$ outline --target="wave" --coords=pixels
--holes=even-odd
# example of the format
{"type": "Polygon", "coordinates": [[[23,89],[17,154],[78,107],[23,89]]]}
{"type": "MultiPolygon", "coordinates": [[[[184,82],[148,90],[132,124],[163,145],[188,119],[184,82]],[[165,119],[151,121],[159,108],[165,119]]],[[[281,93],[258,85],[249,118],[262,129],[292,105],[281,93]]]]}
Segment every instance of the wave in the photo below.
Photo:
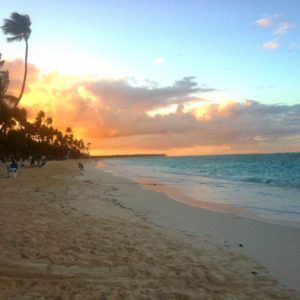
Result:
{"type": "Polygon", "coordinates": [[[251,155],[214,156],[173,157],[139,159],[136,165],[143,165],[158,172],[170,175],[174,174],[191,177],[194,176],[200,176],[206,178],[211,178],[232,181],[260,184],[285,188],[294,188],[300,190],[300,153],[294,153],[290,154],[251,155]]]}
{"type": "Polygon", "coordinates": [[[221,157],[180,157],[113,159],[108,161],[107,168],[115,174],[133,179],[148,179],[177,188],[184,194],[197,200],[231,205],[252,210],[261,218],[295,222],[300,222],[300,154],[295,155],[257,155],[221,157]]]}

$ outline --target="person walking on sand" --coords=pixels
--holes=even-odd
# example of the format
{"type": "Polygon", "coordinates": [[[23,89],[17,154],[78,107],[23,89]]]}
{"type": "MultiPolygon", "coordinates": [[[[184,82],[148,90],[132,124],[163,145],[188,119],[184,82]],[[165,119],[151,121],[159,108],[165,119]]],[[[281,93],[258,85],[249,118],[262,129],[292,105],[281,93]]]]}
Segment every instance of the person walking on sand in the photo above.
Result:
{"type": "Polygon", "coordinates": [[[8,166],[7,171],[8,169],[8,173],[7,177],[9,178],[10,177],[10,173],[13,173],[15,179],[17,173],[18,167],[18,165],[16,161],[14,159],[11,164],[8,166]]]}
{"type": "Polygon", "coordinates": [[[30,161],[30,164],[33,168],[35,165],[35,161],[33,156],[30,161]]]}

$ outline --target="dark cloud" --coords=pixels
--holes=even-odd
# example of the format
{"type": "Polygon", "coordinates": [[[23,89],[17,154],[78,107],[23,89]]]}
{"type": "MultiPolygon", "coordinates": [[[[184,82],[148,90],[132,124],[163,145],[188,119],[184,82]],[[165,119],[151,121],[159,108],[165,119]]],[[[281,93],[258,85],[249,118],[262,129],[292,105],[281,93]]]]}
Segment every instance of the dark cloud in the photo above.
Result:
{"type": "Polygon", "coordinates": [[[127,109],[148,110],[160,107],[167,104],[185,102],[194,97],[196,94],[201,93],[214,91],[216,89],[210,88],[200,88],[194,77],[186,77],[177,81],[173,85],[165,87],[149,86],[138,87],[130,85],[127,80],[118,80],[114,81],[110,80],[103,80],[84,83],[84,86],[100,98],[103,103],[108,105],[117,109],[127,109]]]}

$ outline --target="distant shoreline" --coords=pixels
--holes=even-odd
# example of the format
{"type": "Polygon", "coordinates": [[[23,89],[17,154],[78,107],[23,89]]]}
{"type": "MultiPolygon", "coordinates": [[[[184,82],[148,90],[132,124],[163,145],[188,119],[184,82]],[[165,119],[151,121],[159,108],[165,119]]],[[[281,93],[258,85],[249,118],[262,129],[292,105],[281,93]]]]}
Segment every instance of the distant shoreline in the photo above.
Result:
{"type": "Polygon", "coordinates": [[[93,159],[108,158],[125,158],[146,157],[194,157],[199,156],[203,157],[222,156],[247,156],[251,155],[260,156],[277,155],[298,154],[300,153],[300,151],[296,152],[278,152],[258,153],[232,153],[220,154],[222,153],[216,154],[203,154],[183,155],[169,155],[164,153],[156,154],[126,154],[106,155],[90,155],[90,157],[88,157],[93,159]]]}
{"type": "Polygon", "coordinates": [[[106,158],[123,158],[140,157],[165,157],[168,155],[164,154],[130,154],[126,155],[127,154],[123,155],[92,155],[89,157],[93,159],[106,158]]]}

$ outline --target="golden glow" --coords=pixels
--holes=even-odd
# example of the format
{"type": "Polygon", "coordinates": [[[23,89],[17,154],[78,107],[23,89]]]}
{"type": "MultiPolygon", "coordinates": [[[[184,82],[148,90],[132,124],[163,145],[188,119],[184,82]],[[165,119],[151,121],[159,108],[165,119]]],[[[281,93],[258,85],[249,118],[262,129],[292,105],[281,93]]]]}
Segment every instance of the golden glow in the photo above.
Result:
{"type": "Polygon", "coordinates": [[[163,116],[168,115],[175,113],[177,109],[177,105],[175,103],[174,105],[170,105],[166,107],[160,108],[153,110],[147,112],[148,115],[152,117],[159,115],[163,116]]]}
{"type": "MultiPolygon", "coordinates": [[[[197,155],[209,155],[228,154],[232,154],[232,149],[230,145],[225,144],[218,146],[198,146],[182,148],[173,148],[166,151],[162,151],[161,149],[154,149],[132,148],[114,148],[102,150],[100,146],[98,150],[94,148],[90,151],[92,155],[123,155],[130,154],[128,155],[137,154],[159,154],[163,153],[169,156],[174,156],[197,155]]],[[[235,151],[235,153],[249,153],[250,149],[247,150],[235,151]]]]}
{"type": "Polygon", "coordinates": [[[230,145],[224,144],[225,145],[215,146],[198,146],[183,148],[178,148],[170,149],[168,152],[169,155],[174,156],[193,155],[203,155],[220,154],[224,154],[231,153],[231,149],[230,145]]]}
{"type": "Polygon", "coordinates": [[[45,73],[51,73],[55,71],[61,74],[70,74],[73,76],[81,77],[85,74],[89,74],[92,76],[100,78],[121,78],[128,77],[128,75],[124,69],[117,63],[103,59],[103,60],[97,56],[91,54],[83,56],[81,53],[77,53],[75,49],[63,47],[62,45],[46,46],[39,45],[38,49],[33,49],[30,56],[34,58],[35,64],[39,66],[39,69],[45,73]],[[52,59],[45,59],[45,57],[54,58],[52,59]]]}
{"type": "Polygon", "coordinates": [[[77,89],[78,93],[81,98],[86,100],[90,100],[94,103],[98,102],[97,101],[97,97],[94,94],[89,91],[84,87],[83,86],[79,86],[77,89]]]}
{"type": "Polygon", "coordinates": [[[205,103],[198,103],[198,104],[194,109],[194,111],[193,109],[195,115],[197,119],[210,119],[210,118],[209,114],[208,116],[209,104],[205,103]]]}
{"type": "MultiPolygon", "coordinates": [[[[29,120],[33,120],[38,112],[42,110],[46,113],[46,117],[53,117],[53,126],[63,131],[68,127],[72,128],[75,136],[91,143],[91,154],[100,155],[165,153],[169,155],[198,155],[265,152],[275,149],[278,153],[282,148],[270,148],[270,143],[260,131],[249,133],[251,138],[247,140],[247,127],[241,118],[237,116],[236,112],[249,109],[256,102],[248,100],[242,103],[232,100],[214,101],[200,98],[190,99],[186,102],[182,100],[175,104],[169,104],[153,109],[148,108],[154,107],[153,100],[142,93],[143,89],[136,89],[128,84],[126,80],[99,80],[92,76],[84,77],[69,76],[54,72],[43,75],[34,65],[29,65],[27,87],[20,105],[27,109],[29,120]],[[255,142],[256,148],[252,149],[255,142]]],[[[11,63],[9,70],[16,79],[12,85],[12,91],[18,95],[22,78],[23,66],[23,61],[16,61],[11,63]]],[[[291,139],[291,145],[295,148],[299,149],[299,144],[293,144],[291,139]]]]}

